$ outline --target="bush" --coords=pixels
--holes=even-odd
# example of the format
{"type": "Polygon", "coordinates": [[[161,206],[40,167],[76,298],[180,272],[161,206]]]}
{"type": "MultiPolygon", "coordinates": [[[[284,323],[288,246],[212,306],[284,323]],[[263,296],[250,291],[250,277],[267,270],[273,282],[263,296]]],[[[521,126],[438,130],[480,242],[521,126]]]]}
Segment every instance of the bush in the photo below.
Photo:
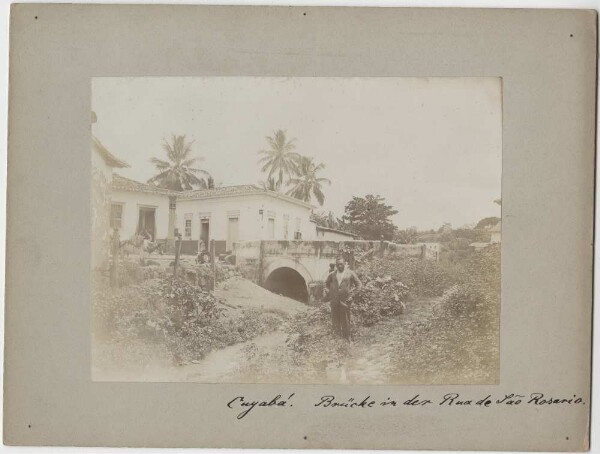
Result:
{"type": "Polygon", "coordinates": [[[117,268],[118,268],[118,285],[122,287],[138,284],[144,280],[144,276],[141,264],[134,261],[128,260],[119,260],[117,268]]]}
{"type": "Polygon", "coordinates": [[[436,306],[431,318],[424,322],[415,323],[394,342],[395,358],[393,362],[395,369],[392,373],[399,382],[415,376],[433,383],[491,383],[498,379],[499,355],[500,274],[500,246],[492,245],[481,251],[471,254],[454,270],[457,283],[447,290],[436,306]]]}
{"type": "Polygon", "coordinates": [[[363,283],[361,290],[356,289],[352,290],[349,300],[353,319],[363,326],[371,326],[388,317],[402,314],[405,308],[405,303],[408,292],[408,287],[401,282],[394,280],[388,275],[382,276],[374,276],[366,272],[362,272],[360,278],[363,283]]]}
{"type": "Polygon", "coordinates": [[[318,373],[320,368],[324,368],[328,363],[337,362],[347,354],[348,348],[348,342],[332,332],[330,304],[324,304],[316,308],[312,308],[295,316],[286,324],[285,329],[288,335],[286,340],[286,344],[290,352],[292,363],[303,368],[307,375],[318,373]]]}
{"type": "Polygon", "coordinates": [[[458,317],[468,317],[481,328],[498,321],[500,302],[500,287],[501,283],[500,268],[500,245],[492,245],[475,253],[466,260],[457,278],[457,285],[451,288],[444,296],[442,303],[442,308],[449,316],[458,317]]]}
{"type": "Polygon", "coordinates": [[[358,271],[359,276],[367,276],[372,278],[389,276],[392,281],[401,283],[410,290],[406,297],[415,298],[440,296],[450,287],[455,283],[455,274],[452,266],[433,261],[414,258],[391,255],[383,258],[376,258],[362,265],[358,271]]]}
{"type": "Polygon", "coordinates": [[[281,323],[281,317],[255,309],[236,312],[230,317],[223,317],[224,310],[212,293],[206,292],[180,277],[167,276],[161,279],[145,281],[140,285],[111,290],[95,289],[93,295],[93,317],[94,337],[102,343],[105,358],[126,361],[127,365],[152,360],[150,352],[167,352],[172,363],[180,364],[200,360],[211,350],[247,340],[277,328],[281,323]],[[119,347],[125,350],[119,354],[119,347]]]}

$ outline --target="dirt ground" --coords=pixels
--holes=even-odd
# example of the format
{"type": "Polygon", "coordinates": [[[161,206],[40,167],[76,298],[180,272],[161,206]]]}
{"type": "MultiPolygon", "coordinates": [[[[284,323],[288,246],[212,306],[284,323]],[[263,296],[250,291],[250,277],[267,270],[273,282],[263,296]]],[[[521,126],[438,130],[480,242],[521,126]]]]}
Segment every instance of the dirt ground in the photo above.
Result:
{"type": "MultiPolygon", "coordinates": [[[[240,277],[233,277],[218,285],[214,293],[219,300],[224,310],[223,317],[237,317],[245,309],[259,309],[281,317],[282,323],[277,330],[258,337],[246,342],[240,343],[211,352],[200,363],[183,366],[171,366],[168,359],[156,352],[156,360],[143,369],[128,370],[123,368],[111,370],[98,370],[92,367],[93,379],[100,381],[141,381],[162,382],[183,381],[202,382],[206,383],[215,382],[237,381],[234,371],[238,368],[242,351],[250,342],[261,346],[280,345],[285,341],[285,334],[280,330],[283,325],[284,320],[293,315],[308,309],[307,305],[292,299],[272,293],[248,280],[240,277]]],[[[95,345],[95,349],[103,349],[102,345],[95,345]]]]}
{"type": "MultiPolygon", "coordinates": [[[[412,326],[428,321],[432,316],[434,307],[439,302],[439,298],[425,298],[408,303],[403,314],[383,321],[371,327],[354,328],[354,340],[349,344],[343,362],[335,364],[327,364],[325,373],[319,379],[303,377],[301,369],[294,374],[285,373],[279,368],[282,358],[288,358],[290,353],[286,346],[287,334],[284,329],[289,317],[307,310],[309,306],[289,298],[274,294],[241,277],[235,277],[223,282],[215,292],[226,310],[224,317],[234,317],[244,309],[259,309],[279,316],[282,322],[276,329],[249,340],[212,351],[196,363],[179,366],[166,366],[164,361],[159,361],[155,364],[135,373],[120,370],[111,372],[104,371],[94,378],[98,380],[119,381],[182,382],[211,383],[326,383],[349,384],[380,384],[391,383],[389,372],[398,361],[398,353],[412,326]],[[257,366],[252,362],[260,358],[260,380],[254,378],[247,372],[257,366]],[[249,351],[256,354],[249,355],[249,351]]],[[[407,369],[397,377],[399,383],[419,383],[423,380],[418,371],[407,369]]],[[[414,348],[406,354],[415,354],[414,348]]]]}
{"type": "Polygon", "coordinates": [[[228,307],[245,308],[253,308],[267,310],[275,312],[280,312],[287,315],[292,315],[300,311],[307,310],[307,305],[292,299],[272,293],[246,279],[239,277],[233,277],[222,283],[218,286],[214,293],[216,297],[224,302],[228,307]]]}
{"type": "MultiPolygon", "coordinates": [[[[408,305],[404,315],[388,320],[367,329],[361,329],[348,347],[348,355],[344,363],[327,365],[325,376],[318,380],[310,379],[297,375],[292,378],[279,376],[276,362],[278,357],[286,352],[285,343],[287,334],[281,329],[246,342],[213,352],[206,357],[201,363],[182,367],[178,371],[175,381],[205,382],[253,383],[254,379],[240,372],[247,369],[244,363],[252,360],[247,358],[245,351],[250,347],[258,351],[261,356],[271,357],[273,361],[271,371],[267,361],[261,374],[261,382],[276,383],[304,383],[377,384],[389,383],[386,373],[396,347],[394,336],[389,335],[391,331],[402,330],[415,321],[428,317],[431,313],[431,307],[437,303],[437,299],[428,299],[408,305]]],[[[414,377],[414,381],[418,381],[418,377],[414,377]]]]}

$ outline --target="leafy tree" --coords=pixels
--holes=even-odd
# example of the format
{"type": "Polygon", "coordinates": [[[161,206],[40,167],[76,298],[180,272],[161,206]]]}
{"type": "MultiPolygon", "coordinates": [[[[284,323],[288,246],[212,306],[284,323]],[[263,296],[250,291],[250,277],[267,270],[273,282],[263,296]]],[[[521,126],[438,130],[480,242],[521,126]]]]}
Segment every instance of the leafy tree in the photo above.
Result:
{"type": "Polygon", "coordinates": [[[147,181],[149,183],[154,184],[162,188],[174,190],[178,191],[196,189],[200,189],[209,187],[209,182],[212,178],[207,171],[194,167],[196,163],[200,162],[203,158],[191,156],[191,146],[193,142],[186,142],[185,135],[178,135],[173,134],[170,141],[164,140],[162,147],[166,153],[168,161],[153,157],[150,160],[155,166],[158,173],[147,181]]]}
{"type": "Polygon", "coordinates": [[[310,218],[311,222],[312,222],[319,226],[324,227],[329,227],[328,222],[328,217],[326,213],[322,212],[311,212],[310,218]]]}
{"type": "Polygon", "coordinates": [[[270,177],[266,180],[262,181],[259,182],[259,186],[264,190],[273,191],[280,191],[280,183],[273,178],[274,177],[270,177]]]}
{"type": "Polygon", "coordinates": [[[481,219],[476,226],[475,229],[483,229],[496,225],[500,220],[500,218],[496,217],[487,217],[482,219],[481,219]]]}
{"type": "Polygon", "coordinates": [[[393,207],[385,204],[385,199],[378,195],[366,195],[364,198],[360,197],[355,197],[345,206],[345,213],[342,219],[348,225],[349,230],[367,240],[378,240],[382,238],[386,240],[392,240],[397,227],[392,222],[390,217],[398,213],[393,207]]]}
{"type": "Polygon", "coordinates": [[[448,222],[445,222],[438,230],[437,232],[440,233],[446,233],[452,231],[452,224],[448,222]]]}
{"type": "Polygon", "coordinates": [[[321,212],[312,212],[311,215],[310,220],[319,226],[324,227],[341,230],[343,227],[340,219],[336,218],[332,211],[327,212],[329,213],[321,212]]]}
{"type": "Polygon", "coordinates": [[[311,201],[313,195],[322,207],[325,197],[322,191],[322,184],[332,184],[329,179],[318,176],[318,173],[326,167],[322,163],[316,164],[311,157],[300,156],[297,167],[295,171],[295,177],[290,178],[288,185],[291,186],[287,194],[306,202],[311,201]]]}
{"type": "Polygon", "coordinates": [[[267,136],[266,139],[269,145],[269,149],[259,151],[258,154],[263,156],[257,162],[262,165],[261,171],[268,172],[267,179],[271,178],[274,174],[278,174],[277,182],[279,187],[283,184],[284,176],[289,177],[295,173],[300,157],[295,151],[294,139],[287,140],[286,132],[282,130],[278,130],[274,132],[273,137],[267,136]]]}
{"type": "Polygon", "coordinates": [[[207,179],[207,188],[210,189],[214,189],[216,187],[215,184],[214,178],[211,176],[210,175],[207,179]]]}
{"type": "Polygon", "coordinates": [[[395,241],[401,244],[413,244],[418,242],[418,233],[416,228],[412,227],[404,230],[398,230],[394,236],[395,241]]]}

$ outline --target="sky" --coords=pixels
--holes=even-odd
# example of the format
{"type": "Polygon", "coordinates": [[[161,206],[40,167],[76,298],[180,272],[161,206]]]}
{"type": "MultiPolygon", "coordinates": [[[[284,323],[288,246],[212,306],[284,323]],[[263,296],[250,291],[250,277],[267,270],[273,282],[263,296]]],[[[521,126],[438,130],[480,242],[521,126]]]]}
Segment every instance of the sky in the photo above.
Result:
{"type": "Polygon", "coordinates": [[[416,227],[420,230],[437,229],[447,221],[457,228],[489,216],[500,216],[500,207],[492,201],[501,197],[502,134],[501,80],[497,78],[346,78],[214,77],[174,78],[134,78],[93,78],[92,83],[92,108],[98,117],[92,132],[115,155],[130,164],[131,168],[117,170],[124,176],[146,182],[155,172],[150,157],[167,158],[160,144],[174,133],[193,141],[193,155],[204,158],[199,166],[211,173],[216,183],[225,185],[254,184],[266,178],[257,162],[259,150],[267,148],[266,136],[281,128],[295,140],[296,151],[326,165],[321,175],[333,183],[324,187],[325,204],[316,211],[332,211],[340,218],[352,196],[380,195],[399,212],[392,220],[400,228],[416,227]]]}

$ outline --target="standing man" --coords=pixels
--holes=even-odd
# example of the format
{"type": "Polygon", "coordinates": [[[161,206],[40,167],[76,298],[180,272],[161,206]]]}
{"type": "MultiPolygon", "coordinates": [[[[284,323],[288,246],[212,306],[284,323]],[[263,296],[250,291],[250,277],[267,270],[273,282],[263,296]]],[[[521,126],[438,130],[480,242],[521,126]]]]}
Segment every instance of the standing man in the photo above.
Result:
{"type": "Polygon", "coordinates": [[[335,270],[328,275],[325,284],[330,302],[333,328],[334,332],[341,334],[345,339],[350,339],[350,306],[348,300],[352,288],[355,287],[358,289],[362,288],[362,284],[354,271],[347,269],[343,258],[337,258],[335,266],[335,270]]]}

